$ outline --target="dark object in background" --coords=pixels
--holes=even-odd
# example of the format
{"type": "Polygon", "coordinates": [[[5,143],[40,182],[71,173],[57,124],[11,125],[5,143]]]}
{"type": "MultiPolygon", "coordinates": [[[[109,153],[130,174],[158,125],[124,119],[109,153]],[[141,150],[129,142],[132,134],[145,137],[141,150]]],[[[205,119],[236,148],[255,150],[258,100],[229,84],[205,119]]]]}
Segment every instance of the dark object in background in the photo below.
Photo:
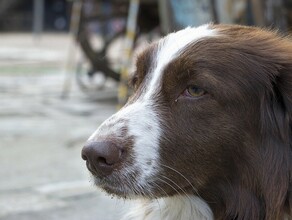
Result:
{"type": "Polygon", "coordinates": [[[32,27],[33,9],[33,1],[31,0],[26,0],[25,2],[20,0],[2,0],[1,2],[1,6],[2,10],[0,10],[0,31],[30,31],[32,27]]]}
{"type": "MultiPolygon", "coordinates": [[[[33,0],[24,0],[26,1],[18,0],[1,0],[0,5],[0,31],[31,31],[33,23],[33,0]]],[[[45,0],[44,28],[44,31],[66,31],[69,29],[71,4],[65,0],[45,0]]]]}
{"type": "MultiPolygon", "coordinates": [[[[102,73],[104,76],[109,77],[117,81],[120,81],[120,69],[116,70],[112,68],[113,64],[108,59],[107,52],[109,45],[117,39],[125,35],[126,27],[126,20],[128,15],[129,1],[121,0],[104,0],[100,1],[92,0],[84,0],[82,5],[81,18],[77,35],[77,39],[92,68],[88,72],[88,76],[91,77],[96,73],[102,73]],[[91,40],[96,31],[101,34],[103,41],[102,48],[96,49],[93,45],[91,40]],[[115,29],[110,27],[111,22],[121,20],[121,27],[115,29]]],[[[153,29],[160,27],[159,26],[158,6],[156,0],[145,0],[140,2],[139,9],[136,37],[144,33],[150,34],[153,29]]],[[[79,84],[84,88],[84,86],[79,76],[78,80],[79,84]]]]}
{"type": "Polygon", "coordinates": [[[69,29],[70,19],[70,12],[71,4],[67,2],[69,1],[63,0],[46,0],[45,3],[45,13],[44,22],[45,20],[44,26],[45,30],[52,31],[62,31],[67,30],[69,29]]]}

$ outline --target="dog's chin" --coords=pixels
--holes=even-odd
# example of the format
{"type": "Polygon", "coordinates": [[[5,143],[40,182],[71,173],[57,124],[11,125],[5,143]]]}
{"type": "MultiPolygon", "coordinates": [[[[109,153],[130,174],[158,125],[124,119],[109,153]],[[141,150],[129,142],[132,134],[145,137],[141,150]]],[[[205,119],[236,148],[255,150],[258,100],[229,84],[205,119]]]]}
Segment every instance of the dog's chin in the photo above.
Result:
{"type": "Polygon", "coordinates": [[[102,178],[94,176],[93,175],[94,180],[94,184],[99,188],[106,192],[108,194],[115,197],[125,199],[135,199],[141,197],[141,195],[140,195],[133,190],[131,186],[129,186],[121,181],[114,180],[110,180],[107,178],[102,178]]]}
{"type": "Polygon", "coordinates": [[[125,191],[124,189],[110,186],[111,185],[105,185],[101,186],[97,186],[99,187],[108,194],[115,197],[125,199],[132,199],[133,197],[132,195],[126,192],[125,191]]]}
{"type": "MultiPolygon", "coordinates": [[[[189,186],[182,188],[181,187],[181,192],[172,188],[169,189],[160,187],[158,188],[153,188],[145,190],[143,187],[138,190],[136,189],[138,188],[133,181],[130,186],[130,184],[121,180],[119,180],[119,181],[107,178],[102,178],[94,176],[93,175],[94,180],[94,184],[99,188],[101,189],[111,196],[124,199],[142,199],[140,198],[146,199],[144,198],[153,199],[163,198],[165,197],[174,196],[181,193],[182,194],[194,194],[193,187],[189,186]]],[[[150,183],[148,186],[151,185],[150,183]]]]}

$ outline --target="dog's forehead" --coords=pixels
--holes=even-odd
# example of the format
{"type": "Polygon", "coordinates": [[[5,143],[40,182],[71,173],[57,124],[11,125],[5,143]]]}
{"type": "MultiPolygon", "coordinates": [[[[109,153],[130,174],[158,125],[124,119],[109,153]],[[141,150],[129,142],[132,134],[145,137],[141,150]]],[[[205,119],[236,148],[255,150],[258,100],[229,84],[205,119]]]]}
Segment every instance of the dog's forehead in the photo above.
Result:
{"type": "Polygon", "coordinates": [[[164,66],[177,56],[178,56],[180,51],[181,51],[189,44],[194,43],[208,37],[212,37],[217,35],[217,33],[215,29],[211,27],[212,26],[207,24],[197,27],[198,28],[193,28],[189,27],[174,33],[172,33],[168,35],[164,38],[159,41],[158,53],[157,54],[157,60],[160,62],[157,62],[157,67],[158,69],[163,67],[164,66]]]}
{"type": "MultiPolygon", "coordinates": [[[[189,27],[174,33],[169,34],[158,42],[155,47],[151,47],[157,51],[148,51],[156,57],[152,57],[150,67],[147,68],[151,71],[148,74],[147,89],[144,98],[149,99],[156,91],[160,84],[161,86],[161,81],[163,73],[163,69],[174,59],[189,45],[202,40],[205,38],[216,36],[218,34],[216,30],[208,24],[197,27],[198,28],[193,28],[189,27]]],[[[141,62],[145,61],[145,59],[140,59],[141,62]]]]}

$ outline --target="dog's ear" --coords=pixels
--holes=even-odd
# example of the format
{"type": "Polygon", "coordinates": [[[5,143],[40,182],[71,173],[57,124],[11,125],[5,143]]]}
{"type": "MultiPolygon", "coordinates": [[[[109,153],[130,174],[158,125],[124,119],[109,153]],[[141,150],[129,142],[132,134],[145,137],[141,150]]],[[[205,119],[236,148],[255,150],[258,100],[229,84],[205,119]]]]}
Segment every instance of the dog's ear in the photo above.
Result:
{"type": "Polygon", "coordinates": [[[291,135],[292,116],[292,64],[290,64],[288,69],[281,71],[277,81],[277,87],[279,90],[280,95],[282,99],[284,109],[287,115],[288,116],[286,116],[289,123],[290,129],[290,133],[291,135]]]}
{"type": "Polygon", "coordinates": [[[267,87],[266,93],[262,101],[262,121],[262,130],[269,128],[273,129],[272,134],[281,137],[282,141],[289,143],[291,148],[292,103],[292,42],[287,39],[288,38],[273,38],[273,41],[269,41],[265,42],[265,47],[268,48],[265,52],[265,54],[261,54],[262,57],[266,57],[264,60],[269,67],[266,72],[269,77],[270,81],[267,87]]]}
{"type": "MultiPolygon", "coordinates": [[[[278,78],[277,87],[279,90],[279,94],[281,97],[283,107],[284,115],[285,113],[284,120],[284,124],[283,129],[286,129],[286,131],[283,131],[283,137],[284,141],[286,140],[289,149],[290,149],[288,153],[289,157],[288,163],[289,171],[289,186],[287,195],[286,200],[286,202],[288,206],[290,217],[292,217],[292,157],[291,159],[292,153],[292,64],[290,64],[285,70],[281,71],[279,76],[278,78]]],[[[292,59],[290,62],[292,63],[292,59]]]]}
{"type": "Polygon", "coordinates": [[[266,194],[267,210],[274,210],[274,213],[267,214],[267,216],[273,216],[278,220],[281,215],[281,210],[285,205],[289,210],[291,216],[292,214],[292,192],[289,191],[292,187],[292,163],[291,159],[292,151],[292,73],[292,59],[290,59],[291,64],[282,64],[271,80],[270,88],[266,92],[262,100],[261,107],[261,125],[262,147],[263,163],[265,164],[262,177],[263,194],[266,194]],[[271,191],[274,187],[281,190],[277,191],[277,194],[271,191]],[[279,207],[272,207],[273,204],[277,204],[279,207]]]}
{"type": "Polygon", "coordinates": [[[272,94],[269,95],[271,107],[272,112],[268,115],[268,119],[272,121],[274,125],[278,126],[273,128],[278,131],[273,131],[277,133],[281,137],[282,141],[291,144],[291,140],[292,110],[292,65],[289,65],[280,70],[277,76],[276,75],[272,83],[273,87],[272,94]]]}

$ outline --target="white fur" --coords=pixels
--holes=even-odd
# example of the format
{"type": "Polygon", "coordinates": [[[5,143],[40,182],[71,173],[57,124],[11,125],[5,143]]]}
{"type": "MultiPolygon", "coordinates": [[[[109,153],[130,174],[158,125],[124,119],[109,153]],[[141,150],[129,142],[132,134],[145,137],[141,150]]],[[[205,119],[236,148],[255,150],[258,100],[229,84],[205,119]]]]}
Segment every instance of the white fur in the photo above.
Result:
{"type": "Polygon", "coordinates": [[[159,157],[158,149],[161,132],[159,117],[155,110],[155,106],[151,103],[145,102],[137,102],[127,107],[122,113],[129,117],[129,121],[128,125],[129,133],[134,139],[135,141],[133,149],[134,153],[135,165],[141,171],[140,182],[143,186],[145,181],[146,183],[148,178],[155,175],[158,170],[157,164],[159,157]],[[151,161],[151,165],[147,163],[151,161]]]}
{"type": "MultiPolygon", "coordinates": [[[[124,168],[121,171],[124,175],[134,170],[138,170],[140,174],[135,183],[149,192],[152,190],[148,188],[147,183],[159,170],[159,143],[162,132],[161,121],[160,122],[159,111],[153,97],[162,85],[162,81],[163,70],[167,64],[177,56],[181,50],[189,44],[205,37],[216,36],[216,31],[209,29],[209,25],[204,25],[197,28],[188,28],[171,34],[159,41],[157,57],[153,63],[153,71],[148,73],[147,77],[145,93],[140,96],[136,102],[125,107],[104,122],[88,140],[97,140],[101,138],[111,137],[124,138],[130,137],[134,140],[133,149],[133,155],[129,155],[134,159],[134,166],[124,168]],[[121,131],[124,126],[128,131],[126,137],[122,137],[123,133],[121,131]]],[[[178,219],[208,220],[212,219],[212,214],[208,205],[198,198],[193,196],[190,198],[178,196],[165,199],[159,199],[160,208],[156,200],[148,202],[141,216],[133,219],[167,219],[171,220],[178,219]],[[150,210],[150,214],[146,213],[150,210]],[[141,218],[144,214],[145,218],[141,218]]]]}
{"type": "Polygon", "coordinates": [[[209,25],[206,24],[195,28],[190,27],[168,35],[166,37],[159,41],[159,50],[157,56],[157,66],[152,74],[152,79],[147,87],[147,91],[143,99],[151,99],[151,95],[155,93],[161,85],[161,80],[164,67],[169,63],[177,56],[178,56],[180,51],[190,43],[198,41],[203,38],[208,37],[216,36],[217,34],[216,30],[209,29],[209,25]]]}
{"type": "Polygon", "coordinates": [[[118,112],[105,121],[89,139],[90,140],[96,140],[100,138],[105,138],[109,136],[114,136],[118,138],[125,138],[129,137],[134,139],[134,144],[133,148],[134,154],[132,156],[135,161],[134,166],[128,170],[124,170],[124,174],[128,174],[129,170],[138,169],[141,174],[137,179],[139,185],[144,186],[147,182],[147,178],[153,175],[159,170],[157,164],[159,157],[158,152],[159,140],[161,131],[159,118],[156,112],[155,113],[155,108],[151,102],[142,102],[138,101],[130,105],[129,105],[118,112]],[[128,130],[127,137],[122,137],[121,129],[124,125],[128,130]]]}
{"type": "Polygon", "coordinates": [[[142,200],[138,202],[136,206],[131,209],[132,211],[125,216],[124,216],[123,220],[213,220],[213,214],[211,210],[207,204],[203,200],[198,197],[194,196],[175,196],[173,197],[163,198],[155,200],[142,200]]]}
{"type": "Polygon", "coordinates": [[[121,128],[126,125],[128,129],[128,136],[134,137],[134,147],[133,145],[135,163],[138,168],[143,171],[140,180],[142,185],[149,177],[157,172],[157,163],[159,159],[158,151],[160,135],[162,133],[158,114],[153,96],[161,85],[161,81],[163,69],[179,52],[183,48],[190,43],[201,39],[202,38],[216,35],[216,31],[209,29],[209,25],[204,25],[197,28],[189,28],[171,34],[159,41],[159,49],[157,55],[156,61],[153,65],[157,64],[152,73],[149,73],[149,80],[146,86],[146,93],[141,95],[139,99],[134,103],[122,109],[103,123],[89,139],[90,140],[98,139],[102,137],[110,136],[121,137],[121,128]],[[147,162],[151,161],[151,167],[147,162]],[[151,130],[147,128],[151,126],[151,130]],[[122,118],[125,122],[121,121],[122,118]]]}

